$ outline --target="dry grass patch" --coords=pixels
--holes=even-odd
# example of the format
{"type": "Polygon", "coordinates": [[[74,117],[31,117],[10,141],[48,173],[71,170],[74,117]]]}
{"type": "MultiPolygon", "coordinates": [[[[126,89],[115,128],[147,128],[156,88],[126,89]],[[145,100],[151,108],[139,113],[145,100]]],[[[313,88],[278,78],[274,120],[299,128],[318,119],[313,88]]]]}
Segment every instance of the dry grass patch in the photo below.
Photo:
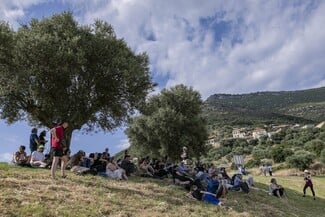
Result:
{"type": "MultiPolygon", "coordinates": [[[[22,216],[56,216],[130,216],[142,217],[151,216],[184,216],[188,217],[195,216],[241,216],[245,217],[254,216],[321,216],[324,212],[323,204],[324,200],[301,202],[302,197],[298,193],[297,189],[300,189],[298,177],[284,177],[279,183],[286,182],[290,197],[288,200],[280,200],[261,191],[252,192],[248,194],[237,192],[229,192],[228,196],[224,201],[225,207],[218,207],[202,202],[194,201],[186,197],[186,193],[182,188],[172,185],[171,180],[159,180],[137,177],[131,177],[128,182],[111,180],[96,176],[77,176],[67,171],[68,178],[53,180],[49,177],[50,170],[23,168],[4,166],[0,164],[0,203],[1,217],[22,216]],[[310,206],[314,206],[310,212],[310,206]]],[[[256,177],[258,181],[258,187],[267,188],[266,184],[269,182],[269,177],[256,177]]],[[[316,185],[324,184],[324,179],[315,179],[316,185]]],[[[325,190],[320,192],[320,198],[325,198],[325,190]]]]}

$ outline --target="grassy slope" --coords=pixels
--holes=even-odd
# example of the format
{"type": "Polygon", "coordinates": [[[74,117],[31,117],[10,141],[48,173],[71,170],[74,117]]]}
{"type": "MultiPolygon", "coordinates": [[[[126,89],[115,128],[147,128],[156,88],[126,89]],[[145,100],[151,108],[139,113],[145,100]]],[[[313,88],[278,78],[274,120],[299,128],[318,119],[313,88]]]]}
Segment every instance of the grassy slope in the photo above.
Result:
{"type": "MultiPolygon", "coordinates": [[[[325,216],[325,177],[315,177],[314,180],[316,193],[318,197],[316,201],[309,197],[305,198],[301,197],[302,177],[278,177],[279,184],[283,184],[288,191],[289,199],[280,199],[273,197],[262,191],[253,191],[247,195],[240,192],[230,192],[224,202],[225,206],[220,208],[209,204],[194,201],[186,197],[184,190],[171,184],[170,180],[163,181],[136,177],[132,177],[128,182],[120,182],[93,176],[77,176],[69,172],[67,179],[52,180],[49,176],[49,170],[19,168],[0,164],[0,216],[125,216],[305,216],[325,216]]],[[[257,186],[267,189],[269,177],[256,177],[257,186]]]]}

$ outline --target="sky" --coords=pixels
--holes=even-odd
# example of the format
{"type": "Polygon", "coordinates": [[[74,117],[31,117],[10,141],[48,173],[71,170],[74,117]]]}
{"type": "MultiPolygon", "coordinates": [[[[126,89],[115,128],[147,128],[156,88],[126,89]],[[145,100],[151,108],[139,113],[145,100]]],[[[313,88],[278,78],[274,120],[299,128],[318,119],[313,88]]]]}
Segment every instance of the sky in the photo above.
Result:
{"type": "MultiPolygon", "coordinates": [[[[214,93],[225,93],[236,94],[263,91],[279,91],[307,89],[325,86],[325,29],[323,25],[325,21],[325,1],[319,0],[226,0],[104,0],[0,0],[0,19],[7,22],[16,30],[23,24],[28,23],[31,18],[41,19],[65,11],[71,11],[80,25],[91,25],[97,18],[112,24],[118,38],[123,38],[135,53],[146,52],[150,59],[150,71],[154,82],[159,83],[154,93],[179,84],[184,84],[191,87],[200,92],[203,100],[214,93]]],[[[93,133],[88,135],[78,131],[73,133],[72,144],[72,153],[82,149],[88,153],[93,152],[102,152],[107,146],[112,154],[130,146],[123,127],[111,133],[93,133]]],[[[13,153],[21,145],[28,147],[31,128],[26,122],[19,122],[9,126],[4,121],[0,121],[0,135],[2,140],[0,144],[0,161],[10,161],[13,153]]]]}

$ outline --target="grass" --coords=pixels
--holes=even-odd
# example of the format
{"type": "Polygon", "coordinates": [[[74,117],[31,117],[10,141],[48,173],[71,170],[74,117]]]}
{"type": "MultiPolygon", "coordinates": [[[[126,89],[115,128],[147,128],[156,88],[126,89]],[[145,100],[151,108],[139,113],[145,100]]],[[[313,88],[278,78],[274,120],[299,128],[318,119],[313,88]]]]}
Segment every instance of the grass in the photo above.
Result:
{"type": "MultiPolygon", "coordinates": [[[[115,181],[96,176],[78,176],[68,172],[68,178],[54,180],[50,179],[50,171],[42,169],[22,168],[0,163],[0,216],[50,216],[124,216],[189,216],[296,216],[325,216],[325,177],[313,177],[317,199],[313,201],[308,190],[309,197],[302,198],[302,177],[277,177],[278,183],[286,188],[288,195],[288,199],[279,199],[261,191],[253,191],[248,194],[240,192],[230,192],[223,201],[225,205],[221,208],[202,202],[197,202],[186,197],[186,192],[181,188],[172,184],[171,180],[157,180],[132,176],[128,182],[115,181]]],[[[267,189],[270,177],[255,176],[257,187],[267,189]]]]}

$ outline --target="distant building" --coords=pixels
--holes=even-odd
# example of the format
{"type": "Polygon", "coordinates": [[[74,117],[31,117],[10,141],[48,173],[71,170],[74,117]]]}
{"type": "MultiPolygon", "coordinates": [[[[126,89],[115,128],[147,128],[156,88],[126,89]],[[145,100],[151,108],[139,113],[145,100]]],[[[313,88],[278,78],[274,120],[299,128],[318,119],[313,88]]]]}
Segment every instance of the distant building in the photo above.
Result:
{"type": "Polygon", "coordinates": [[[214,136],[210,136],[206,142],[207,145],[210,145],[216,148],[220,147],[220,143],[217,137],[213,135],[214,136]]]}
{"type": "Polygon", "coordinates": [[[257,129],[253,130],[252,135],[254,139],[258,139],[263,136],[268,136],[267,131],[265,129],[261,128],[255,128],[257,129]]]}
{"type": "Polygon", "coordinates": [[[312,124],[306,124],[308,125],[304,125],[302,128],[302,129],[313,128],[315,126],[312,124]]]}
{"type": "Polygon", "coordinates": [[[249,134],[247,130],[244,128],[239,129],[235,128],[232,132],[233,138],[247,138],[249,134]]]}

